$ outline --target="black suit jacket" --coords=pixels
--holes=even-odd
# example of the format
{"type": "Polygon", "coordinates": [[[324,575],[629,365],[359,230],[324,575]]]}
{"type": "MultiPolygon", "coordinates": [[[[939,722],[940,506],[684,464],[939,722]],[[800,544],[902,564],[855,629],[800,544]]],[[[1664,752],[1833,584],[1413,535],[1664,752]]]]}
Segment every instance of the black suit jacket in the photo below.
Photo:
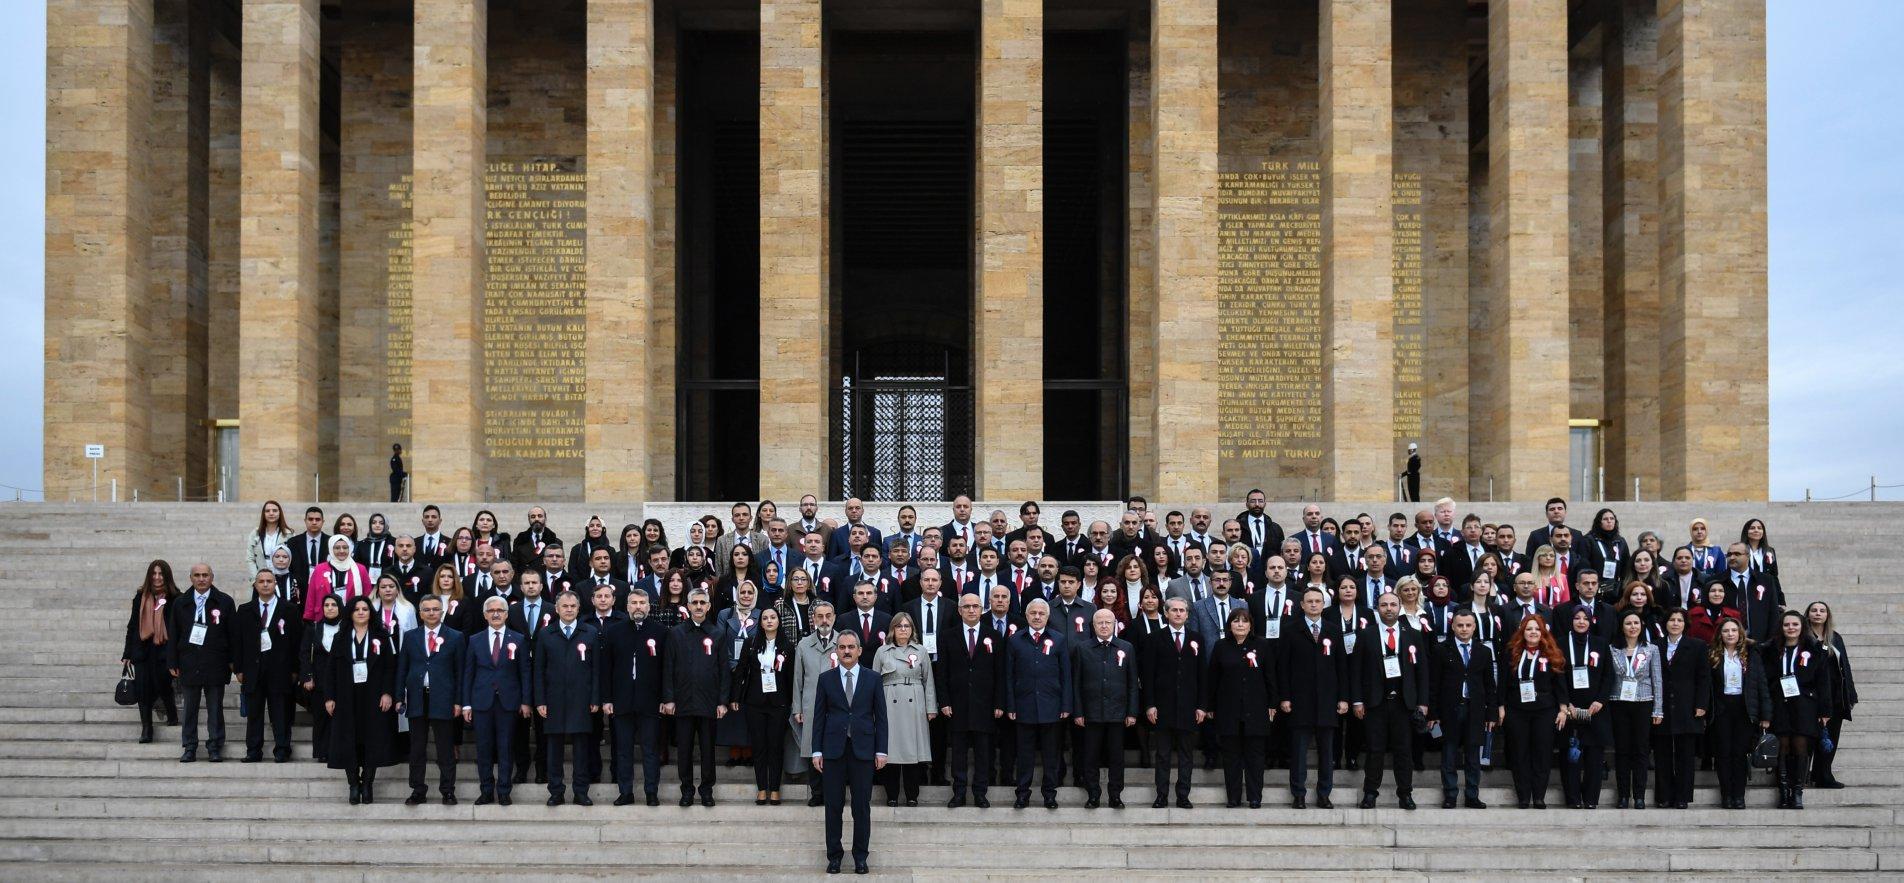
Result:
{"type": "MultiPolygon", "coordinates": [[[[1432,642],[1401,617],[1396,624],[1398,643],[1394,656],[1399,659],[1401,677],[1396,681],[1403,704],[1410,708],[1427,705],[1431,681],[1429,677],[1432,642]]],[[[1359,669],[1354,685],[1356,692],[1351,701],[1373,710],[1387,701],[1390,687],[1384,660],[1389,654],[1386,645],[1386,627],[1378,620],[1369,624],[1358,641],[1358,651],[1353,658],[1359,669]]]]}
{"type": "Polygon", "coordinates": [[[1471,657],[1466,665],[1462,663],[1458,640],[1450,634],[1447,641],[1437,644],[1433,672],[1434,684],[1429,718],[1441,721],[1446,735],[1459,738],[1467,745],[1479,740],[1486,724],[1494,721],[1499,706],[1494,654],[1491,646],[1477,637],[1471,643],[1471,657]],[[1467,713],[1465,728],[1461,733],[1452,732],[1454,713],[1465,706],[1467,713]],[[1464,683],[1467,688],[1467,699],[1462,696],[1464,683]]]}
{"type": "Polygon", "coordinates": [[[939,651],[934,670],[939,706],[952,710],[946,727],[957,731],[991,733],[994,729],[994,711],[1002,708],[1004,637],[991,629],[989,618],[981,618],[976,646],[968,653],[963,622],[959,621],[939,631],[939,651]]]}
{"type": "MultiPolygon", "coordinates": [[[[951,598],[941,592],[933,605],[935,635],[941,635],[948,629],[957,627],[961,624],[954,604],[951,598]]],[[[912,620],[920,642],[924,644],[924,600],[922,596],[911,599],[903,605],[903,610],[912,620]]],[[[935,645],[930,648],[937,650],[935,645]]]]}
{"type": "Polygon", "coordinates": [[[277,600],[268,622],[262,620],[262,604],[255,598],[238,608],[234,640],[237,646],[234,667],[243,678],[245,691],[253,693],[261,689],[274,693],[288,693],[294,685],[298,666],[298,656],[304,624],[300,609],[281,598],[277,600]],[[264,650],[261,632],[268,632],[271,645],[269,650],[264,650]]]}
{"type": "Polygon", "coordinates": [[[1354,659],[1345,651],[1339,616],[1324,610],[1319,635],[1312,636],[1305,617],[1297,616],[1285,621],[1283,627],[1280,696],[1292,706],[1285,715],[1291,726],[1322,728],[1336,727],[1338,719],[1337,703],[1350,700],[1354,659]]]}
{"type": "Polygon", "coordinates": [[[328,546],[334,536],[327,533],[320,535],[317,554],[315,558],[310,557],[308,548],[309,534],[300,532],[285,542],[291,554],[291,573],[296,576],[301,584],[307,585],[313,568],[330,556],[328,546]]]}
{"type": "Polygon", "coordinates": [[[205,600],[205,620],[206,632],[202,645],[190,644],[190,636],[197,613],[195,593],[188,588],[168,603],[168,667],[178,670],[180,683],[186,686],[222,686],[230,682],[235,660],[237,620],[236,607],[230,596],[212,586],[205,600]]]}
{"type": "MultiPolygon", "coordinates": [[[[1265,511],[1262,516],[1264,523],[1263,533],[1267,536],[1259,537],[1254,533],[1250,513],[1245,509],[1234,517],[1242,527],[1241,534],[1242,541],[1254,550],[1256,559],[1263,558],[1279,549],[1285,535],[1282,527],[1265,511]]],[[[1297,570],[1295,563],[1291,562],[1291,571],[1297,570]]]]}
{"type": "Polygon", "coordinates": [[[1171,630],[1167,627],[1143,638],[1143,651],[1140,655],[1140,680],[1142,704],[1146,710],[1154,708],[1159,712],[1155,726],[1190,732],[1197,727],[1196,714],[1199,709],[1206,639],[1186,626],[1183,647],[1178,649],[1171,630]]]}
{"type": "Polygon", "coordinates": [[[597,681],[600,692],[599,704],[614,704],[618,715],[659,715],[663,660],[667,657],[672,631],[650,617],[639,623],[624,619],[612,622],[602,632],[599,655],[602,665],[597,681]]]}
{"type": "Polygon", "coordinates": [[[1695,710],[1704,709],[1710,711],[1711,668],[1707,659],[1708,644],[1697,639],[1683,636],[1669,661],[1666,654],[1664,641],[1659,641],[1659,659],[1662,667],[1661,677],[1665,692],[1664,703],[1664,719],[1658,732],[1663,735],[1697,735],[1705,729],[1706,720],[1695,715],[1695,710]]]}

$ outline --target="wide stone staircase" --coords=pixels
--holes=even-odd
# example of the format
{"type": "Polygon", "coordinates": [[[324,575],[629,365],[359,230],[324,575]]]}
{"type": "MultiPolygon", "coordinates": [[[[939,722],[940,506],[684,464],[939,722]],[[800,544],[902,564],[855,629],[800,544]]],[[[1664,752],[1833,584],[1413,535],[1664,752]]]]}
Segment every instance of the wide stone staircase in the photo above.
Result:
{"type": "MultiPolygon", "coordinates": [[[[459,806],[403,807],[405,766],[380,775],[377,805],[348,806],[342,776],[310,761],[308,730],[300,716],[295,763],[245,765],[235,687],[227,693],[228,762],[180,765],[177,729],[161,726],[155,744],[137,745],[136,711],[111,702],[130,596],[149,558],[168,558],[181,577],[192,561],[211,561],[222,586],[241,602],[247,597],[243,536],[257,518],[251,504],[12,505],[0,513],[0,668],[0,879],[338,879],[661,874],[730,878],[812,874],[822,866],[821,810],[804,807],[805,788],[790,785],[783,807],[755,807],[749,770],[723,767],[716,808],[612,807],[613,786],[596,785],[594,807],[544,808],[538,786],[517,788],[517,805],[476,807],[472,764],[459,769],[459,806]]],[[[1418,812],[1396,810],[1387,788],[1379,810],[1355,809],[1361,773],[1337,771],[1334,810],[1287,809],[1285,772],[1270,770],[1264,810],[1224,810],[1220,771],[1197,771],[1193,810],[1152,810],[1148,771],[1131,770],[1127,810],[1084,810],[1082,793],[1066,787],[1059,810],[1011,810],[1007,790],[994,788],[992,809],[944,809],[945,788],[926,788],[918,808],[888,809],[875,791],[874,873],[936,879],[1074,874],[1153,878],[1319,874],[1364,877],[1660,876],[1675,872],[1738,877],[1892,874],[1904,867],[1903,770],[1893,761],[1904,744],[1904,610],[1888,576],[1891,533],[1904,504],[1626,504],[1617,506],[1629,538],[1650,527],[1678,545],[1693,514],[1709,516],[1721,540],[1752,514],[1769,524],[1790,603],[1828,600],[1850,647],[1862,702],[1847,728],[1836,768],[1846,790],[1809,790],[1804,812],[1778,811],[1765,773],[1755,773],[1747,811],[1716,810],[1716,782],[1700,772],[1694,810],[1616,810],[1609,790],[1599,810],[1514,811],[1507,771],[1489,772],[1485,811],[1438,809],[1438,773],[1417,774],[1418,812]]],[[[550,523],[572,542],[586,516],[600,510],[613,530],[641,516],[641,506],[556,505],[550,523]]],[[[1468,509],[1531,527],[1541,522],[1537,505],[1475,504],[1468,509]]],[[[415,522],[415,506],[329,504],[328,513],[385,511],[402,531],[415,522]]],[[[656,504],[648,508],[674,525],[691,512],[725,513],[725,505],[656,504]]],[[[921,524],[944,522],[943,505],[922,506],[921,524]]],[[[448,510],[450,524],[467,523],[475,505],[448,510]]],[[[496,509],[513,529],[523,506],[496,509]]],[[[1294,506],[1280,505],[1271,514],[1294,522],[1294,506]]],[[[1353,513],[1363,506],[1323,506],[1328,513],[1353,513]]],[[[677,794],[668,769],[661,793],[677,794]]]]}

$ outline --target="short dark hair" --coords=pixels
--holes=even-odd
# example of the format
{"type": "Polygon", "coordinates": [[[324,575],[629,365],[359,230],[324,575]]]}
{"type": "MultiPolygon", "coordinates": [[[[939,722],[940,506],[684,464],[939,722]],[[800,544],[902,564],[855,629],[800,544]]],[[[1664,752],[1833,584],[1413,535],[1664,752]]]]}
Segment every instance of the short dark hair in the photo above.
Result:
{"type": "Polygon", "coordinates": [[[1019,508],[1020,515],[1028,514],[1034,510],[1041,511],[1041,508],[1036,501],[1025,500],[1019,508]]]}
{"type": "Polygon", "coordinates": [[[1561,505],[1564,509],[1567,505],[1566,499],[1557,496],[1548,499],[1545,506],[1551,506],[1557,503],[1561,505]]]}
{"type": "Polygon", "coordinates": [[[320,506],[312,505],[305,510],[305,514],[309,515],[314,513],[323,516],[323,511],[320,506]]]}
{"type": "Polygon", "coordinates": [[[440,515],[442,510],[435,504],[428,504],[421,510],[424,515],[434,511],[440,515]]]}

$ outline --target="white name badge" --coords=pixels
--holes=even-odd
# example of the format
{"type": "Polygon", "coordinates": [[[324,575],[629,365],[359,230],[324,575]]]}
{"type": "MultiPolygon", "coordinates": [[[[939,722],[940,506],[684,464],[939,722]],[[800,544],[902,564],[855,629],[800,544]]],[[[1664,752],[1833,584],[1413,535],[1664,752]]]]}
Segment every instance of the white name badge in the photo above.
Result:
{"type": "Polygon", "coordinates": [[[1620,686],[1618,697],[1619,701],[1630,702],[1637,701],[1637,682],[1631,679],[1622,679],[1620,686]]]}
{"type": "Polygon", "coordinates": [[[207,632],[207,626],[202,623],[195,623],[192,628],[188,638],[188,643],[195,645],[204,645],[207,632]]]}
{"type": "Polygon", "coordinates": [[[1742,690],[1741,672],[1735,669],[1727,668],[1724,677],[1724,692],[1729,695],[1740,694],[1742,690]]]}
{"type": "Polygon", "coordinates": [[[1800,690],[1797,679],[1795,675],[1786,675],[1781,678],[1781,683],[1782,695],[1786,698],[1793,698],[1800,695],[1800,690]]]}
{"type": "Polygon", "coordinates": [[[1536,701],[1536,690],[1534,682],[1530,680],[1521,680],[1519,684],[1520,701],[1524,704],[1530,704],[1536,701]]]}
{"type": "Polygon", "coordinates": [[[1590,686],[1590,670],[1582,667],[1575,667],[1572,672],[1572,687],[1575,689],[1588,689],[1590,686]]]}
{"type": "Polygon", "coordinates": [[[260,630],[259,645],[260,652],[267,652],[271,650],[273,645],[268,630],[260,630]]]}
{"type": "Polygon", "coordinates": [[[1400,659],[1396,656],[1387,656],[1383,658],[1385,678],[1393,679],[1402,677],[1400,659]]]}
{"type": "Polygon", "coordinates": [[[1280,618],[1271,616],[1267,624],[1266,635],[1269,639],[1279,639],[1281,627],[1280,618]]]}
{"type": "Polygon", "coordinates": [[[761,691],[764,693],[777,693],[777,674],[772,671],[763,671],[761,677],[761,691]]]}
{"type": "Polygon", "coordinates": [[[353,683],[358,684],[362,684],[367,683],[368,677],[368,665],[367,661],[355,661],[353,664],[353,683]]]}
{"type": "Polygon", "coordinates": [[[1603,580],[1613,580],[1617,577],[1618,559],[1613,559],[1605,562],[1603,565],[1601,576],[1603,580]]]}

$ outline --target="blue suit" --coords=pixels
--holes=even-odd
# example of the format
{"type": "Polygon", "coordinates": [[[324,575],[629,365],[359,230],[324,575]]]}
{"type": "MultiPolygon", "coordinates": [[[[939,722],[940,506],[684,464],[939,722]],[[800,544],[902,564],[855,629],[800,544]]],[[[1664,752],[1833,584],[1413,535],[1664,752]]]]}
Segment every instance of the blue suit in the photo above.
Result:
{"type": "MultiPolygon", "coordinates": [[[[855,556],[858,550],[849,548],[851,525],[845,524],[836,528],[832,535],[828,540],[826,554],[829,559],[843,559],[855,556]]],[[[869,524],[861,523],[868,531],[870,543],[884,550],[882,535],[879,529],[869,524]]]]}
{"type": "Polygon", "coordinates": [[[886,708],[880,676],[863,664],[855,667],[855,690],[850,700],[844,689],[843,668],[833,668],[821,674],[816,686],[812,725],[814,755],[824,758],[823,781],[826,843],[829,862],[838,863],[844,852],[841,841],[846,790],[851,788],[854,818],[853,853],[856,863],[865,862],[869,846],[872,784],[876,756],[887,754],[888,734],[886,708]]]}
{"type": "Polygon", "coordinates": [[[398,655],[397,688],[404,714],[411,720],[410,760],[410,782],[412,794],[420,797],[426,791],[427,745],[434,735],[440,792],[447,797],[455,793],[454,731],[450,721],[459,714],[466,642],[460,632],[439,624],[434,652],[430,651],[428,629],[421,627],[405,633],[398,655]]]}
{"type": "Polygon", "coordinates": [[[1005,687],[1001,705],[1008,716],[1014,716],[1017,794],[1021,801],[1029,798],[1034,751],[1043,752],[1042,794],[1049,800],[1055,799],[1062,772],[1062,760],[1059,754],[1061,716],[1069,716],[1072,695],[1070,646],[1061,629],[1046,628],[1034,642],[1032,630],[1026,626],[1005,640],[1005,687]]]}
{"type": "Polygon", "coordinates": [[[519,631],[504,629],[500,649],[492,660],[491,629],[487,625],[470,636],[463,659],[461,698],[465,708],[472,711],[477,745],[477,761],[481,793],[508,795],[511,785],[515,721],[519,708],[530,701],[531,656],[527,638],[519,631]]]}

